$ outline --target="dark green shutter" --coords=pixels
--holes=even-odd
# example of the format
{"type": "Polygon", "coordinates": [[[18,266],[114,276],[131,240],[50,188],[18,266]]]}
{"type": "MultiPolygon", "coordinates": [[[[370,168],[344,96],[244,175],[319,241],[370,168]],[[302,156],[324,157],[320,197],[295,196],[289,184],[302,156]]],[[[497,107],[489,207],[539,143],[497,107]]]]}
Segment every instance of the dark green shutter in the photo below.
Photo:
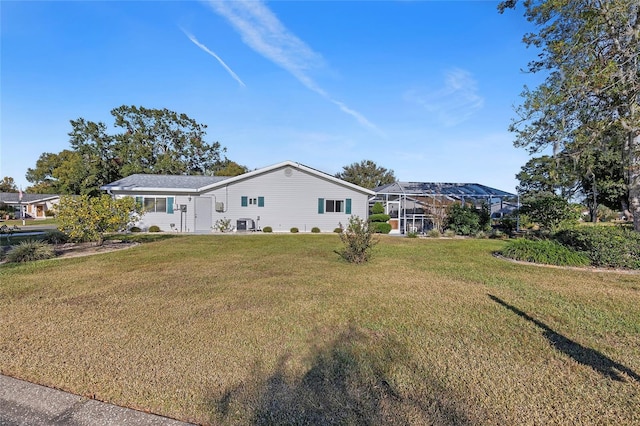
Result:
{"type": "Polygon", "coordinates": [[[241,206],[243,207],[247,207],[248,205],[248,197],[246,196],[242,196],[241,199],[241,206]]]}
{"type": "Polygon", "coordinates": [[[347,214],[351,214],[352,204],[352,200],[349,198],[346,199],[345,213],[347,214]]]}
{"type": "Polygon", "coordinates": [[[323,214],[324,212],[324,199],[322,198],[318,198],[318,212],[319,214],[323,214]]]}
{"type": "Polygon", "coordinates": [[[143,197],[139,196],[136,196],[135,199],[136,208],[139,210],[141,210],[143,207],[143,197]]]}
{"type": "Polygon", "coordinates": [[[173,213],[174,203],[174,197],[168,197],[167,199],[166,212],[171,214],[173,213]]]}
{"type": "Polygon", "coordinates": [[[258,207],[264,207],[264,197],[258,197],[258,207]]]}

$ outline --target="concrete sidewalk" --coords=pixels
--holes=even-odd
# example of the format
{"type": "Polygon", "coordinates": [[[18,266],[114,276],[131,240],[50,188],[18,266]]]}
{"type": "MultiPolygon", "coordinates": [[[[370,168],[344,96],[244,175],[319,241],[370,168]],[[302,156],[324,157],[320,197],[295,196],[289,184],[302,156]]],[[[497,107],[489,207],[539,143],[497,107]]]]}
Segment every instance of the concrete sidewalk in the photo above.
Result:
{"type": "Polygon", "coordinates": [[[186,426],[190,424],[163,417],[105,403],[27,382],[6,376],[0,375],[0,426],[15,426],[30,425],[103,426],[129,425],[144,426],[186,426]]]}

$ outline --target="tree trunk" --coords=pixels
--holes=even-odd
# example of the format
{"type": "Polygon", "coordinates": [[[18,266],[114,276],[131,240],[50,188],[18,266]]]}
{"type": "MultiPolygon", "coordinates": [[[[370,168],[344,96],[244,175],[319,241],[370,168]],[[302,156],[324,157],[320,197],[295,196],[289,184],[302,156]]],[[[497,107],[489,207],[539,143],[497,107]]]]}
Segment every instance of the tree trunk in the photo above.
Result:
{"type": "Polygon", "coordinates": [[[630,210],[633,216],[634,230],[640,233],[640,156],[638,150],[640,146],[640,134],[636,134],[629,132],[626,145],[626,150],[628,154],[627,158],[628,170],[627,174],[628,182],[630,210]]]}

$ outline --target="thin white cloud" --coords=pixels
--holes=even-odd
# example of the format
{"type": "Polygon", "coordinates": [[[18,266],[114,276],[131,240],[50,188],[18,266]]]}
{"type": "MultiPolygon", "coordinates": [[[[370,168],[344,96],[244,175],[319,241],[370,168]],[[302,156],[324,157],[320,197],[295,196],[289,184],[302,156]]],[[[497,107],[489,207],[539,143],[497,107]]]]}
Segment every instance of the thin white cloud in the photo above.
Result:
{"type": "Polygon", "coordinates": [[[410,101],[416,103],[435,115],[439,122],[446,126],[454,126],[463,122],[469,118],[484,105],[484,98],[479,95],[476,81],[470,72],[456,68],[445,72],[444,86],[436,90],[416,89],[409,90],[405,94],[405,98],[410,101]]]}
{"type": "Polygon", "coordinates": [[[246,0],[224,1],[209,0],[207,2],[214,11],[226,19],[240,35],[244,43],[255,51],[287,71],[306,87],[337,106],[343,112],[355,118],[360,124],[381,134],[382,132],[362,114],[350,108],[340,101],[334,99],[323,89],[316,82],[308,73],[324,65],[323,58],[283,25],[271,10],[261,0],[246,0]]]}
{"type": "Polygon", "coordinates": [[[234,71],[215,53],[208,48],[203,44],[198,41],[195,37],[183,29],[182,28],[183,33],[198,47],[207,53],[215,58],[226,70],[241,86],[246,87],[245,83],[244,83],[234,71]]]}

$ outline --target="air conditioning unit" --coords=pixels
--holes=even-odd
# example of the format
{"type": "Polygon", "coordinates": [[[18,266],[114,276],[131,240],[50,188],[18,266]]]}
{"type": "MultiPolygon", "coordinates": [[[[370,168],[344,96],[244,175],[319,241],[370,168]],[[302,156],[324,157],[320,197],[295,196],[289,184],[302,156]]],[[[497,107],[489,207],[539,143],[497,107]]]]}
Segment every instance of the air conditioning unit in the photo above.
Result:
{"type": "Polygon", "coordinates": [[[216,202],[215,204],[215,208],[216,212],[224,212],[224,203],[222,202],[216,202]]]}

